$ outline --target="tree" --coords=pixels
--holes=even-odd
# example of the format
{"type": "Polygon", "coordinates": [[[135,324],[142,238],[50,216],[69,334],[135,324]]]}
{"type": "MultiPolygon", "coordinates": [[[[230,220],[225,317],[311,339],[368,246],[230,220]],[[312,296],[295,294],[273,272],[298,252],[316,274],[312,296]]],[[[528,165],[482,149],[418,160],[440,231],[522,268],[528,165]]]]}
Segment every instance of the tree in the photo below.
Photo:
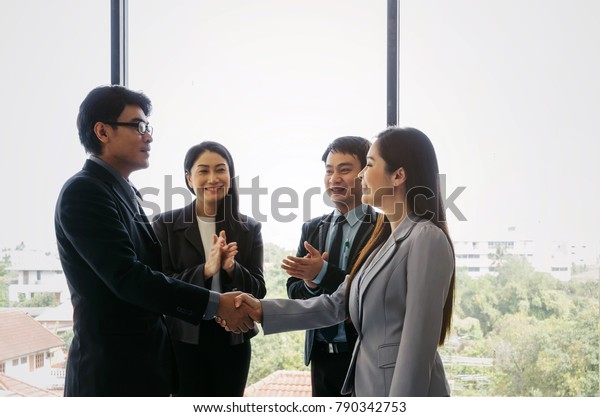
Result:
{"type": "MultiPolygon", "coordinates": [[[[262,332],[252,339],[252,358],[247,385],[250,385],[278,370],[284,369],[301,370],[306,369],[303,361],[304,355],[304,332],[302,331],[284,333],[266,336],[262,332]]],[[[284,270],[280,267],[282,259],[295,252],[284,249],[271,243],[266,243],[264,247],[265,269],[265,281],[267,289],[267,298],[287,298],[286,282],[288,277],[284,270]]]]}
{"type": "Polygon", "coordinates": [[[39,293],[33,295],[30,299],[18,302],[15,306],[18,307],[54,307],[60,304],[60,303],[55,294],[49,293],[39,293]]]}

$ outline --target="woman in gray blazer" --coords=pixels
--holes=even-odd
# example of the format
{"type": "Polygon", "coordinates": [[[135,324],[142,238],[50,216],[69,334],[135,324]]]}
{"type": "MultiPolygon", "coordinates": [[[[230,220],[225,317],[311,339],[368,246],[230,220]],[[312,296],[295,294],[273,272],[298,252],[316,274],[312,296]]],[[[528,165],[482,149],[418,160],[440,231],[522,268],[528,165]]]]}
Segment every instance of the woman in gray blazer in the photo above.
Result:
{"type": "Polygon", "coordinates": [[[375,230],[351,272],[335,293],[305,300],[280,299],[259,301],[246,294],[238,296],[236,305],[246,309],[254,320],[262,323],[265,334],[294,330],[325,327],[350,317],[359,334],[342,392],[356,396],[449,396],[450,392],[437,347],[443,343],[450,329],[455,276],[454,251],[448,234],[442,198],[440,193],[438,164],[433,145],[425,134],[413,128],[390,128],[379,134],[369,152],[366,166],[359,176],[362,180],[363,202],[381,209],[386,216],[380,216],[375,230]]]}

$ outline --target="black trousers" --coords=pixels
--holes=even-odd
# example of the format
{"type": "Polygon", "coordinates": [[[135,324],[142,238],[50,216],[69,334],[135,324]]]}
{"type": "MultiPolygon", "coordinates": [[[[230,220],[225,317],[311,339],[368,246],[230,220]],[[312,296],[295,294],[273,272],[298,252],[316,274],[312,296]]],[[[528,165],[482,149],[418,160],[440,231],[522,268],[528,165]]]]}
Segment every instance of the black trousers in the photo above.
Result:
{"type": "Polygon", "coordinates": [[[179,389],[173,396],[184,397],[196,396],[205,397],[243,397],[248,375],[251,357],[251,345],[250,341],[237,345],[230,345],[218,343],[190,344],[174,340],[173,343],[179,376],[179,389]]]}
{"type": "Polygon", "coordinates": [[[350,364],[352,352],[330,353],[314,349],[311,352],[311,371],[312,397],[342,397],[341,390],[350,364]]]}

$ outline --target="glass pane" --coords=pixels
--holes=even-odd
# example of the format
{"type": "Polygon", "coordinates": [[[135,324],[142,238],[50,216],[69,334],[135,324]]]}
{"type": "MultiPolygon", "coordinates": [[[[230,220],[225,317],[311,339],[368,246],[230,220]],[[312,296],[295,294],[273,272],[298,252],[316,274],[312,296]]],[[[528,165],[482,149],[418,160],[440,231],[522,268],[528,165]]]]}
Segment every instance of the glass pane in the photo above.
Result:
{"type": "Polygon", "coordinates": [[[110,8],[108,2],[82,2],[74,0],[45,1],[36,0],[25,2],[12,2],[0,12],[0,54],[3,58],[0,73],[2,84],[0,107],[3,117],[0,127],[0,175],[4,197],[0,209],[0,244],[2,248],[13,248],[22,241],[28,249],[54,250],[54,204],[65,179],[74,174],[83,164],[85,153],[79,141],[75,124],[79,105],[87,93],[97,85],[110,83],[110,8]]]}
{"type": "Polygon", "coordinates": [[[596,129],[600,99],[600,51],[597,46],[600,30],[595,21],[600,11],[600,3],[585,1],[516,1],[488,2],[427,0],[401,2],[400,67],[400,124],[418,127],[430,136],[436,148],[442,173],[446,176],[446,196],[457,195],[448,214],[459,267],[454,344],[449,343],[446,360],[457,359],[448,369],[456,395],[582,395],[598,395],[598,266],[600,255],[600,220],[596,213],[600,200],[597,161],[600,150],[596,129]],[[560,358],[581,358],[581,362],[561,362],[560,358]]]}
{"type": "Polygon", "coordinates": [[[357,135],[370,138],[385,127],[386,107],[386,2],[382,0],[372,2],[339,0],[320,1],[177,1],[175,6],[158,1],[135,1],[130,1],[130,83],[132,88],[144,90],[153,101],[154,109],[151,121],[155,128],[151,167],[135,174],[134,180],[142,187],[160,187],[160,196],[144,196],[158,210],[182,207],[187,190],[181,190],[181,194],[167,191],[172,187],[185,187],[183,175],[183,158],[188,148],[204,140],[213,140],[223,143],[232,153],[242,188],[250,188],[254,177],[265,190],[263,195],[241,195],[242,211],[262,221],[264,240],[288,248],[295,248],[299,238],[302,221],[330,210],[319,195],[306,193],[310,187],[322,187],[324,168],[320,158],[329,142],[342,135],[357,135]],[[279,209],[272,202],[273,197],[282,203],[279,209]],[[160,22],[161,30],[156,30],[156,22],[160,22]]]}

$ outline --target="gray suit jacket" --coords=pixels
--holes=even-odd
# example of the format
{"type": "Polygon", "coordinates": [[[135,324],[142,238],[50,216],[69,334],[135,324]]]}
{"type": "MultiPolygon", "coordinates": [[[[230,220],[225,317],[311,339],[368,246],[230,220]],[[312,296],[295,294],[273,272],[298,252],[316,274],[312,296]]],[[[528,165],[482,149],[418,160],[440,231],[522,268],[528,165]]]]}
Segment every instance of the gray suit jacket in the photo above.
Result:
{"type": "MultiPolygon", "coordinates": [[[[454,263],[454,256],[446,235],[433,224],[410,215],[406,217],[383,245],[371,254],[351,284],[349,306],[350,316],[359,334],[342,393],[351,393],[355,396],[448,396],[450,392],[437,348],[442,325],[443,307],[447,296],[454,263]]],[[[339,322],[345,318],[345,288],[348,282],[348,276],[335,293],[305,300],[263,300],[263,331],[267,334],[285,331],[325,327],[339,322]]]]}

